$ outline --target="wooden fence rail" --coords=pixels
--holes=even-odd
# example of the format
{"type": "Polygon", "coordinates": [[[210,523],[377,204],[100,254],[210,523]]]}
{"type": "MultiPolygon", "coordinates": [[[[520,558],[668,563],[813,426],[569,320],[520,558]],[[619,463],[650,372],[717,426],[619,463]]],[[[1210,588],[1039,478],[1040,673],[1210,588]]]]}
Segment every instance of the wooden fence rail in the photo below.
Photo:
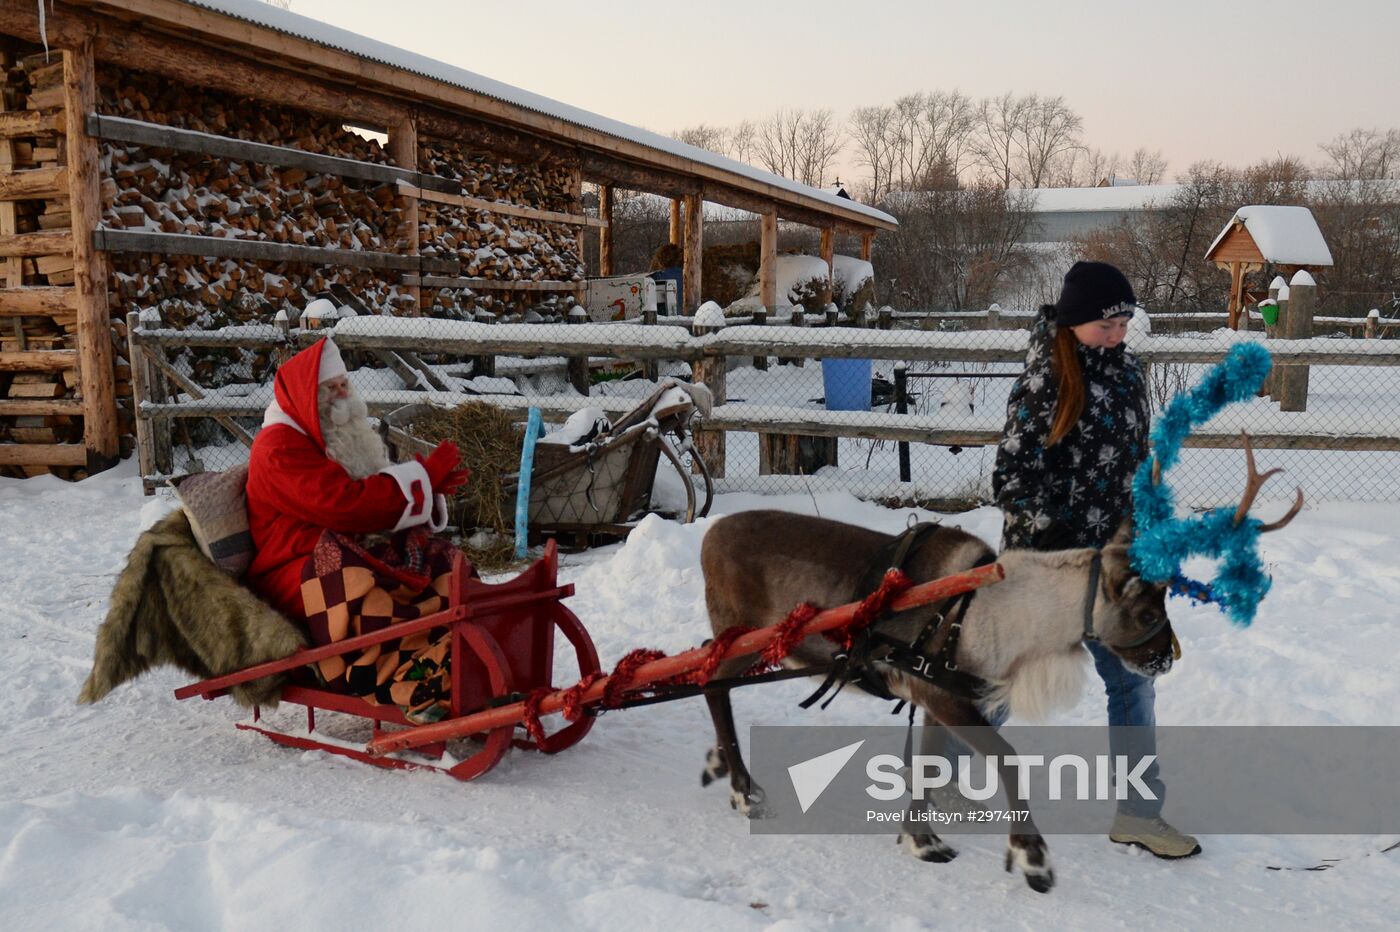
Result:
{"type": "MultiPolygon", "coordinates": [[[[553,330],[530,324],[490,324],[417,318],[355,317],[318,330],[255,325],[216,331],[184,331],[143,327],[133,314],[128,327],[132,350],[136,357],[180,347],[261,349],[288,352],[331,334],[343,350],[376,353],[414,351],[454,357],[534,356],[595,357],[638,360],[680,359],[693,362],[762,355],[801,359],[831,357],[961,362],[1020,363],[1025,353],[1025,334],[936,334],[833,328],[815,332],[793,327],[738,326],[698,337],[678,328],[636,324],[579,324],[553,330]]],[[[949,446],[994,445],[1000,438],[999,418],[951,419],[934,415],[875,412],[836,412],[802,407],[720,403],[700,425],[703,432],[752,432],[770,440],[780,437],[852,438],[949,446]]],[[[633,404],[630,399],[586,397],[533,397],[403,389],[372,392],[366,399],[372,413],[381,414],[415,402],[450,404],[468,400],[485,401],[522,418],[530,407],[539,407],[549,420],[560,420],[587,405],[621,413],[633,404]]],[[[257,418],[266,406],[266,387],[250,398],[213,391],[201,399],[197,386],[185,393],[189,400],[153,400],[136,378],[138,433],[175,420],[257,418]]],[[[1270,430],[1251,434],[1255,448],[1400,452],[1400,431],[1336,431],[1317,426],[1304,416],[1297,432],[1270,430]]],[[[1400,344],[1314,340],[1268,341],[1277,365],[1400,365],[1400,344]]],[[[1146,362],[1213,364],[1222,358],[1230,342],[1155,337],[1140,343],[1136,353],[1146,362]]],[[[1233,449],[1241,445],[1238,431],[1217,430],[1192,434],[1189,447],[1233,449]]],[[[238,424],[229,426],[246,443],[250,439],[238,424]]]]}

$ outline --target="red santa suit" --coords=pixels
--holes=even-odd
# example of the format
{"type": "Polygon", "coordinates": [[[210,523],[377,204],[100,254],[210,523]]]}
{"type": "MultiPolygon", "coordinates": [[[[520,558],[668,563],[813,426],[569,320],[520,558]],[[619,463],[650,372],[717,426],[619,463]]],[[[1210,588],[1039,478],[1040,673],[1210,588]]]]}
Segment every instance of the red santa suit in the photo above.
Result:
{"type": "Polygon", "coordinates": [[[326,454],[317,403],[318,383],[345,372],[334,345],[323,339],[279,367],[274,384],[274,399],[266,410],[263,426],[252,447],[246,487],[250,529],[257,552],[246,577],[250,586],[278,609],[295,617],[305,617],[300,590],[303,566],[324,530],[353,534],[394,531],[423,524],[440,531],[445,524],[445,502],[434,494],[426,468],[414,461],[393,465],[366,479],[356,480],[326,454]]]}

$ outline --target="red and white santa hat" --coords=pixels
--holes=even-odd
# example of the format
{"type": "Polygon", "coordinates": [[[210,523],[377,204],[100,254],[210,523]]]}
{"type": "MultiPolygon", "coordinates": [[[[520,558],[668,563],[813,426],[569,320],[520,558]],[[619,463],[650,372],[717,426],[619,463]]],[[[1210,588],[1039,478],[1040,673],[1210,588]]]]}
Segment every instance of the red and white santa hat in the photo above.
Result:
{"type": "Polygon", "coordinates": [[[347,370],[338,348],[331,338],[327,337],[324,341],[319,363],[318,384],[338,377],[347,375],[347,370]]]}

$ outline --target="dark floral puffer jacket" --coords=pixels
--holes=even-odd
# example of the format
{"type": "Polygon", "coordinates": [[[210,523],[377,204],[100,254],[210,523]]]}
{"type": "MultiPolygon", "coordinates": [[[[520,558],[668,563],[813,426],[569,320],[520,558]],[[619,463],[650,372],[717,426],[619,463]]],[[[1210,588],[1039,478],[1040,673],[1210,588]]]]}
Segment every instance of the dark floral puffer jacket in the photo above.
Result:
{"type": "Polygon", "coordinates": [[[1011,389],[1003,438],[998,447],[992,483],[996,502],[1005,515],[1003,547],[1047,550],[1105,546],[1123,519],[1131,513],[1131,486],[1135,471],[1147,454],[1150,408],[1140,362],[1123,344],[1112,349],[1078,346],[1086,393],[1083,412],[1077,424],[1054,447],[1046,447],[1059,390],[1052,368],[1052,349],[1057,327],[1044,311],[1033,326],[1024,370],[1011,389]]]}

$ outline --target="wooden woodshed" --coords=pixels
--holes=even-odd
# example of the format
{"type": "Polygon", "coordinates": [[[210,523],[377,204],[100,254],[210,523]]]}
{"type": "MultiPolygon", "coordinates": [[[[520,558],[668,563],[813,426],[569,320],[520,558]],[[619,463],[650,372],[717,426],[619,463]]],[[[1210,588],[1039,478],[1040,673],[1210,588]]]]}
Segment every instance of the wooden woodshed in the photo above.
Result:
{"type": "MultiPolygon", "coordinates": [[[[684,248],[684,306],[698,304],[705,201],[761,214],[764,304],[777,304],[773,275],[778,219],[817,227],[828,263],[837,231],[861,236],[866,259],[875,233],[896,228],[888,214],[646,131],[252,0],[43,0],[0,1],[0,448],[0,470],[26,475],[52,470],[76,477],[106,467],[129,449],[130,367],[123,358],[125,314],[156,307],[168,327],[205,328],[270,321],[279,309],[296,314],[317,292],[346,287],[379,313],[465,317],[498,303],[581,295],[586,276],[612,274],[610,208],[615,188],[671,198],[671,240],[684,248]],[[600,235],[600,269],[584,269],[581,237],[600,235]],[[600,185],[598,214],[584,213],[583,184],[600,185]]],[[[256,379],[275,361],[262,356],[226,362],[256,379]]],[[[216,353],[190,365],[219,366],[216,353]]]]}

